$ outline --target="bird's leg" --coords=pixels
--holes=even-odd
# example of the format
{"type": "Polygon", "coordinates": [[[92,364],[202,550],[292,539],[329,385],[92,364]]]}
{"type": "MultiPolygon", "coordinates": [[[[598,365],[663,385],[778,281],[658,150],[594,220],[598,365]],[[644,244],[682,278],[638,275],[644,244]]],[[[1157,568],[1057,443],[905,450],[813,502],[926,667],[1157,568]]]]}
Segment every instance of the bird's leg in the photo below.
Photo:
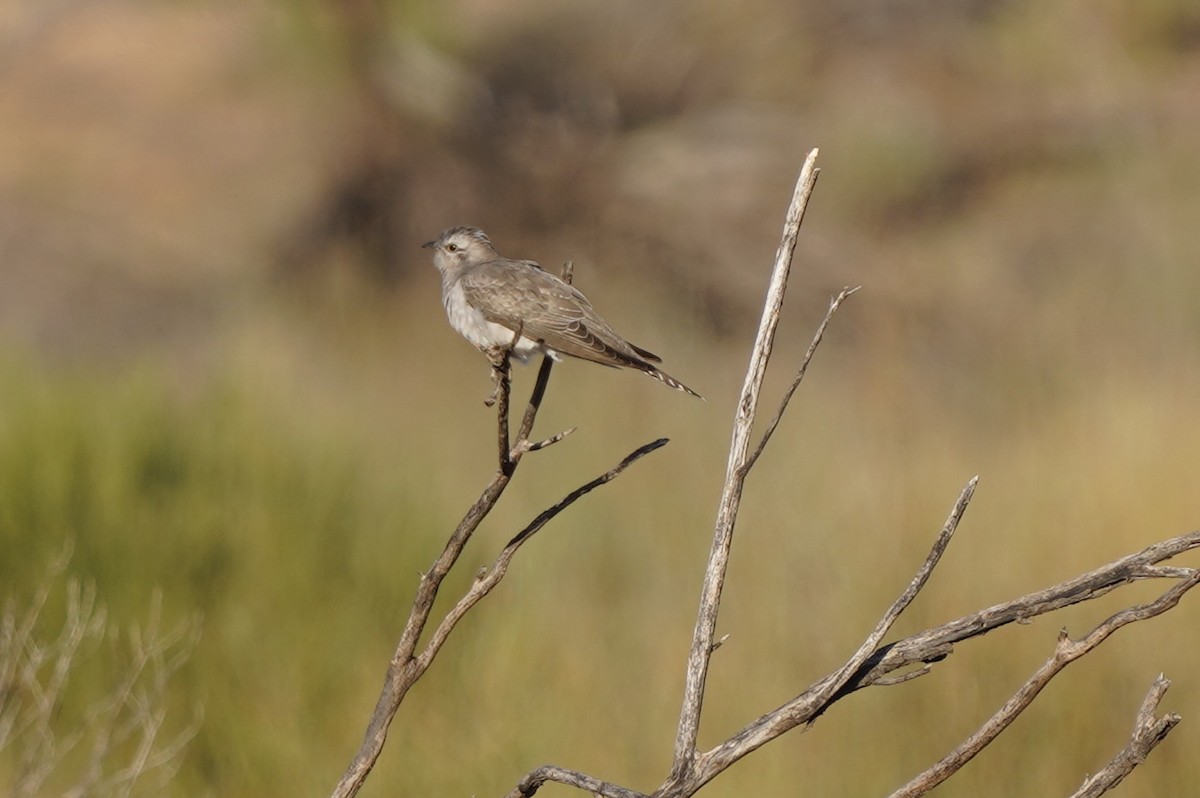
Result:
{"type": "Polygon", "coordinates": [[[484,401],[485,406],[492,407],[497,400],[501,389],[501,385],[508,367],[507,351],[499,348],[492,348],[485,352],[491,364],[492,388],[490,395],[484,401]]]}
{"type": "Polygon", "coordinates": [[[491,394],[484,402],[486,407],[492,407],[495,403],[501,390],[502,382],[508,378],[511,363],[510,358],[522,335],[523,324],[519,324],[510,343],[503,347],[489,347],[484,352],[492,366],[493,388],[491,394]]]}

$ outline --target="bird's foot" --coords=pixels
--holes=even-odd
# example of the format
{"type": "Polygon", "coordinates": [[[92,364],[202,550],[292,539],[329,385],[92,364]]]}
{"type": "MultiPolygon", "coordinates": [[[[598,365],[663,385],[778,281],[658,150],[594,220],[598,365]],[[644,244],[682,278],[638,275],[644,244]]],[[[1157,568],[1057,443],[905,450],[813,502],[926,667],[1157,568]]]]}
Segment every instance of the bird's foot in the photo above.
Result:
{"type": "Polygon", "coordinates": [[[491,373],[492,379],[492,390],[489,396],[483,400],[486,407],[490,407],[494,406],[500,394],[502,383],[505,378],[505,376],[502,370],[503,366],[503,361],[501,366],[493,365],[491,373]]]}

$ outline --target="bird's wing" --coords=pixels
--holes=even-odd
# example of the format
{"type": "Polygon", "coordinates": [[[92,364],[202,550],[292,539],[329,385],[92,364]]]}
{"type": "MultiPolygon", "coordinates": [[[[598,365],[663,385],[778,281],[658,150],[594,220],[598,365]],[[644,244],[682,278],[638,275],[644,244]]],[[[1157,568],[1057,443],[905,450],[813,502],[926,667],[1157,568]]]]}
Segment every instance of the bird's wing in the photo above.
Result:
{"type": "Polygon", "coordinates": [[[633,365],[645,359],[659,360],[653,354],[629,344],[595,311],[584,295],[561,279],[543,270],[534,262],[497,259],[473,265],[462,272],[461,283],[467,302],[481,311],[486,319],[514,331],[520,326],[524,337],[544,342],[546,346],[561,353],[607,365],[633,365]]]}

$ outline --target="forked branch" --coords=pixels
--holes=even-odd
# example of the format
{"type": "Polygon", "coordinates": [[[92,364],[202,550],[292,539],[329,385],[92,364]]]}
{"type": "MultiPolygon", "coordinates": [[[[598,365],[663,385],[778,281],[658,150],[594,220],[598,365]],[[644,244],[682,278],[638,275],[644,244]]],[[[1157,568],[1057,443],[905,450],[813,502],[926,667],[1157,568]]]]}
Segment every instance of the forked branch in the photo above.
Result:
{"type": "Polygon", "coordinates": [[[1095,798],[1119,784],[1135,767],[1143,763],[1151,751],[1164,740],[1182,718],[1176,713],[1168,713],[1159,718],[1154,714],[1163,696],[1170,685],[1170,681],[1160,674],[1152,685],[1139,710],[1129,742],[1103,769],[1086,780],[1070,798],[1095,798]]]}
{"type": "Polygon", "coordinates": [[[545,526],[549,521],[580,498],[596,488],[613,480],[637,460],[666,444],[669,439],[663,438],[644,445],[631,453],[613,468],[574,490],[558,502],[541,513],[506,544],[489,570],[479,574],[474,583],[449,612],[431,635],[429,643],[417,658],[417,665],[422,671],[427,668],[459,620],[503,579],[513,558],[522,545],[545,526]]]}

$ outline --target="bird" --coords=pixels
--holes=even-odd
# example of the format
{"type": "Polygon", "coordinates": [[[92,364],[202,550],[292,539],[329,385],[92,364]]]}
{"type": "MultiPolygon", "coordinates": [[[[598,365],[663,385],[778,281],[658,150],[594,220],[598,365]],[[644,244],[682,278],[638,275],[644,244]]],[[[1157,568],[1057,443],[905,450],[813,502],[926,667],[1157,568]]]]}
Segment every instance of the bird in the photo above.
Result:
{"type": "Polygon", "coordinates": [[[433,251],[433,262],[441,274],[443,302],[451,327],[487,356],[495,369],[510,355],[525,364],[533,354],[541,353],[558,362],[565,355],[612,367],[634,368],[675,389],[702,399],[700,394],[656,366],[662,359],[652,352],[628,342],[594,310],[590,301],[578,289],[530,260],[515,260],[501,256],[487,235],[475,226],[454,226],[443,231],[438,238],[422,245],[433,251]]]}

